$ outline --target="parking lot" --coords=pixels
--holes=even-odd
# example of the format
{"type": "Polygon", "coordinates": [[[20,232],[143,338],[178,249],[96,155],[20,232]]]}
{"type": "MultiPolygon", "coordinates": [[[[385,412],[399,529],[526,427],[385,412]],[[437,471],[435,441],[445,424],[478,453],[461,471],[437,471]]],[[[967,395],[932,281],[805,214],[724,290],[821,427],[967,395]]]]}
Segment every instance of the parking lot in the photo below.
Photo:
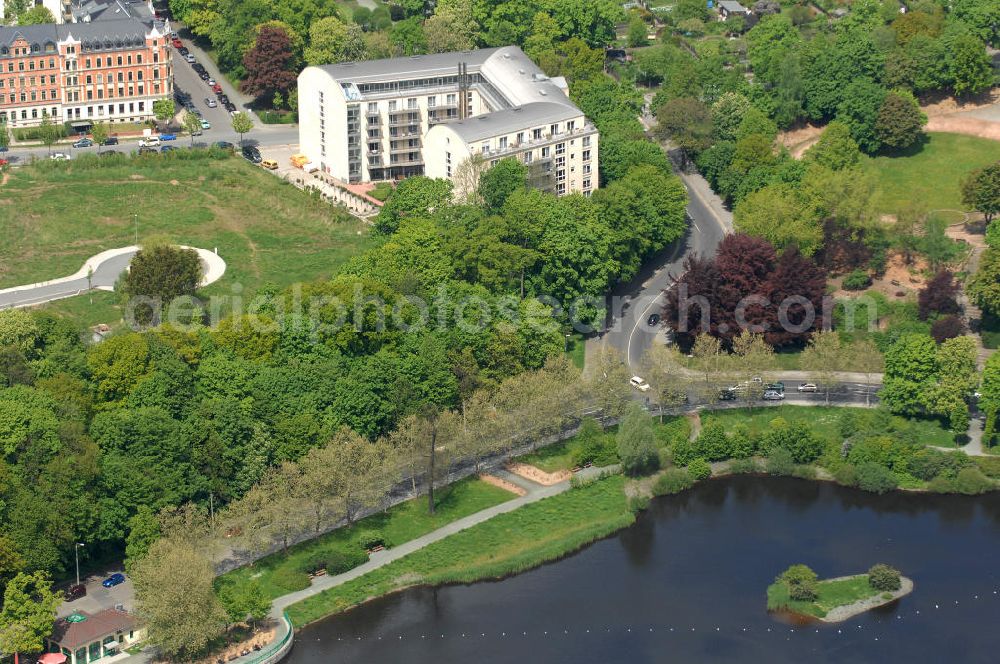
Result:
{"type": "Polygon", "coordinates": [[[78,611],[83,611],[93,614],[102,610],[112,608],[119,604],[123,605],[125,610],[132,610],[134,606],[134,590],[131,580],[127,574],[124,582],[111,588],[102,587],[102,581],[114,573],[119,572],[124,573],[124,569],[118,568],[103,570],[80,580],[87,588],[87,595],[67,603],[62,603],[57,610],[57,617],[66,616],[78,611]]]}
{"type": "MultiPolygon", "coordinates": [[[[219,103],[214,109],[208,106],[206,99],[217,100],[217,97],[207,82],[202,80],[196,71],[177,50],[173,49],[174,91],[189,94],[194,107],[200,112],[202,117],[211,123],[212,128],[204,130],[204,140],[213,139],[213,132],[231,134],[231,114],[219,103]]],[[[189,52],[201,63],[229,97],[237,110],[241,109],[236,91],[215,71],[214,64],[207,58],[199,58],[200,52],[193,50],[189,52]]],[[[185,47],[190,48],[190,42],[180,38],[185,47]]],[[[178,111],[182,110],[178,104],[178,111]]]]}

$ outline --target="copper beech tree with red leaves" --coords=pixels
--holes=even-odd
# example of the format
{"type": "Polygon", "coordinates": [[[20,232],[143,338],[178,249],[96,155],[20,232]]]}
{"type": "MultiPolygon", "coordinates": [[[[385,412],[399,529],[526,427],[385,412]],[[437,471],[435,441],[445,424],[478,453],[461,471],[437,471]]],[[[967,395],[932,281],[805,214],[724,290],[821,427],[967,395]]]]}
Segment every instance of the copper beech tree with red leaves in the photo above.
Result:
{"type": "Polygon", "coordinates": [[[944,269],[938,271],[935,275],[918,294],[918,315],[921,320],[926,320],[934,315],[947,316],[959,314],[961,310],[957,300],[959,289],[958,285],[955,281],[952,273],[948,270],[944,269]]]}
{"type": "Polygon", "coordinates": [[[296,83],[297,77],[291,38],[281,27],[269,25],[265,25],[260,28],[256,41],[244,55],[243,63],[248,75],[241,85],[242,91],[259,99],[271,100],[277,91],[284,93],[296,83]]]}
{"type": "Polygon", "coordinates": [[[689,347],[702,329],[703,314],[707,316],[708,332],[728,347],[745,326],[756,331],[763,330],[765,340],[774,347],[804,345],[813,331],[821,327],[825,277],[823,270],[793,247],[789,247],[779,256],[767,240],[743,234],[734,234],[726,237],[720,244],[714,258],[690,256],[685,265],[686,270],[676,287],[667,292],[664,320],[682,346],[689,347]],[[703,304],[708,304],[708,313],[703,310],[703,304]]]}

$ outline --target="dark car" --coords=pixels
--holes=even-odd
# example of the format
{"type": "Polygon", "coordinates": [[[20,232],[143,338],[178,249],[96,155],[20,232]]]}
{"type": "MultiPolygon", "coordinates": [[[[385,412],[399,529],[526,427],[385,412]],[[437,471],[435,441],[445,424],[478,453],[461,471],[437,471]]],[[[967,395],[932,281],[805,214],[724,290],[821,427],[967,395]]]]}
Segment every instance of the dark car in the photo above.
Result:
{"type": "Polygon", "coordinates": [[[0,153],[5,152],[9,151],[9,147],[5,145],[0,145],[0,153]]]}
{"type": "Polygon", "coordinates": [[[779,381],[780,382],[770,383],[765,385],[764,388],[766,390],[772,390],[783,394],[785,391],[785,387],[784,383],[779,381]]]}
{"type": "Polygon", "coordinates": [[[77,584],[69,587],[64,594],[64,601],[71,602],[87,595],[85,584],[77,584]]]}
{"type": "Polygon", "coordinates": [[[123,154],[121,152],[114,150],[108,150],[100,153],[101,158],[102,157],[106,157],[123,154]]]}
{"type": "Polygon", "coordinates": [[[233,150],[235,146],[231,143],[226,141],[219,141],[215,143],[214,142],[214,146],[220,148],[220,149],[233,150]]]}
{"type": "Polygon", "coordinates": [[[71,144],[75,148],[86,148],[91,147],[95,144],[91,139],[87,138],[82,138],[71,144]]]}
{"type": "Polygon", "coordinates": [[[660,315],[656,313],[652,313],[648,318],[646,323],[650,326],[656,326],[660,321],[660,315]]]}
{"type": "Polygon", "coordinates": [[[101,144],[107,146],[112,145],[119,145],[119,140],[117,136],[110,136],[101,144]]]}
{"type": "Polygon", "coordinates": [[[102,586],[106,588],[110,588],[120,584],[125,581],[125,575],[121,573],[114,573],[102,582],[102,586]]]}
{"type": "Polygon", "coordinates": [[[720,391],[718,397],[719,401],[731,401],[737,399],[737,394],[735,390],[730,388],[728,389],[724,389],[720,391]]]}
{"type": "Polygon", "coordinates": [[[151,147],[143,146],[138,148],[138,154],[142,155],[143,154],[158,154],[157,148],[151,147]]]}
{"type": "Polygon", "coordinates": [[[262,157],[259,151],[259,149],[253,146],[245,146],[242,150],[242,156],[249,161],[255,164],[260,164],[262,161],[262,157]]]}
{"type": "Polygon", "coordinates": [[[163,145],[165,146],[161,146],[160,151],[162,153],[178,150],[179,148],[175,146],[171,146],[163,145]]]}
{"type": "Polygon", "coordinates": [[[203,70],[199,72],[198,71],[199,76],[202,80],[207,81],[210,77],[211,76],[207,73],[208,72],[203,70]]]}
{"type": "Polygon", "coordinates": [[[186,47],[182,47],[177,49],[178,53],[182,56],[184,56],[188,55],[189,51],[186,47]]]}
{"type": "Polygon", "coordinates": [[[236,105],[231,102],[224,102],[224,107],[225,107],[227,111],[231,113],[236,111],[236,105]]]}

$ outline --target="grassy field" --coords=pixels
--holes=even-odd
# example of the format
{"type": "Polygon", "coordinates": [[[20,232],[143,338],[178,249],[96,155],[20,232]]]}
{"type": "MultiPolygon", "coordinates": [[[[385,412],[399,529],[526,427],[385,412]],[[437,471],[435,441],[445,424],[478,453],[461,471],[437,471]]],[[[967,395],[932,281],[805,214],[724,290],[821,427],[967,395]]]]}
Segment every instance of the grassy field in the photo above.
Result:
{"type": "Polygon", "coordinates": [[[300,626],[346,609],[373,598],[416,585],[474,581],[517,573],[567,554],[633,523],[635,516],[628,508],[624,494],[624,478],[614,476],[520,508],[458,533],[363,576],[292,605],[287,611],[294,624],[300,626]]]}
{"type": "Polygon", "coordinates": [[[365,225],[345,212],[320,201],[237,157],[186,159],[186,151],[139,159],[90,157],[68,162],[44,162],[11,171],[10,178],[0,189],[0,227],[4,232],[0,250],[0,288],[70,275],[78,270],[86,258],[106,249],[129,245],[134,242],[134,214],[138,215],[139,239],[162,234],[179,243],[218,250],[228,265],[225,277],[205,290],[208,295],[230,294],[238,283],[246,295],[267,282],[280,286],[330,276],[341,264],[370,245],[365,225]]]}
{"type": "Polygon", "coordinates": [[[877,595],[881,592],[869,586],[867,573],[839,580],[819,581],[817,599],[813,602],[793,600],[789,597],[787,584],[778,581],[767,588],[767,605],[769,610],[788,610],[801,614],[822,618],[835,608],[877,595]]]}
{"type": "MultiPolygon", "coordinates": [[[[743,408],[711,412],[703,415],[703,425],[711,421],[721,422],[726,429],[731,430],[736,424],[743,424],[749,428],[752,436],[757,436],[768,428],[773,419],[780,417],[791,423],[802,422],[808,425],[815,434],[829,441],[835,442],[840,440],[839,427],[840,416],[846,409],[838,407],[782,405],[777,407],[757,408],[750,412],[743,408]]],[[[954,435],[935,420],[908,419],[894,415],[892,419],[896,427],[914,429],[918,440],[927,445],[950,447],[955,447],[954,435]]]]}
{"type": "Polygon", "coordinates": [[[867,171],[876,173],[882,190],[881,201],[881,212],[894,213],[917,196],[926,204],[929,210],[944,209],[965,209],[961,203],[960,182],[969,171],[995,162],[1000,152],[1000,144],[993,140],[955,134],[929,133],[927,141],[918,152],[907,156],[865,158],[863,164],[867,171]]]}
{"type": "Polygon", "coordinates": [[[295,574],[309,558],[317,553],[331,551],[362,550],[361,538],[376,532],[389,546],[397,546],[471,514],[515,498],[513,493],[474,478],[458,482],[438,492],[434,516],[428,514],[426,497],[418,497],[390,508],[387,512],[362,519],[353,526],[340,529],[290,548],[288,554],[276,553],[264,558],[253,565],[231,571],[216,580],[217,588],[229,587],[240,588],[255,578],[270,600],[306,586],[288,583],[296,580],[295,574]]]}
{"type": "Polygon", "coordinates": [[[567,345],[567,353],[573,365],[578,369],[583,370],[585,365],[585,345],[586,341],[582,334],[577,333],[573,333],[569,339],[567,345]]]}

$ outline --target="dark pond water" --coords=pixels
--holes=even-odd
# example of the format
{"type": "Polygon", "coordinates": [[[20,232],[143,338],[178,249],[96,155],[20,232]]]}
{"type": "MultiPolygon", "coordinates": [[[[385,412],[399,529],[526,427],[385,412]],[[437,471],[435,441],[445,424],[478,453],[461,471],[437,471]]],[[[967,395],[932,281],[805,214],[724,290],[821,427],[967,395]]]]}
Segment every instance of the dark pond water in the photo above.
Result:
{"type": "Polygon", "coordinates": [[[491,663],[722,662],[1000,662],[1000,497],[972,498],[894,494],[881,497],[824,484],[797,480],[741,477],[702,484],[686,495],[656,500],[635,526],[563,560],[502,581],[405,591],[301,630],[287,664],[399,662],[409,664],[491,663]],[[915,592],[897,604],[835,626],[792,626],[775,621],[765,610],[765,588],[784,567],[801,561],[825,577],[861,572],[875,562],[890,562],[916,581],[915,592]]]}

